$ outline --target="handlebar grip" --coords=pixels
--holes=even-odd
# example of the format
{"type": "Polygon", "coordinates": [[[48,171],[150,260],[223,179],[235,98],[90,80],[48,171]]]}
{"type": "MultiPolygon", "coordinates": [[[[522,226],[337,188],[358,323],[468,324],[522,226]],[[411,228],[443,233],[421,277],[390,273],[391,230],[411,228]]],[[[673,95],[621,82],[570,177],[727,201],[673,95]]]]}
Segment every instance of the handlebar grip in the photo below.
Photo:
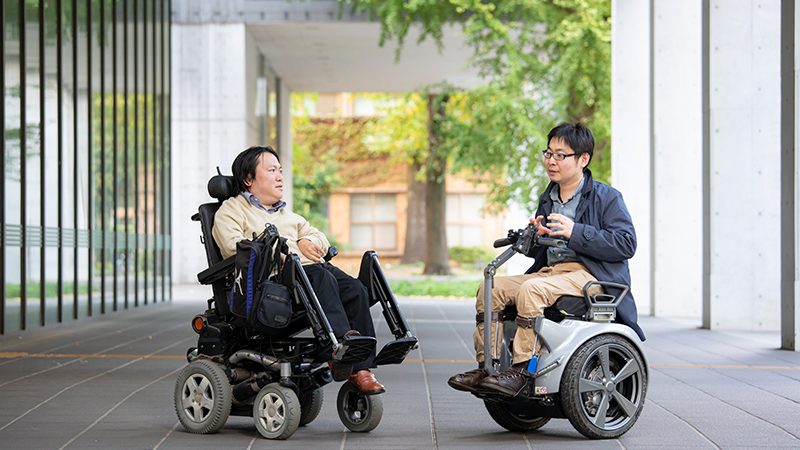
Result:
{"type": "Polygon", "coordinates": [[[495,240],[493,244],[494,248],[498,248],[510,245],[513,243],[510,239],[506,238],[501,239],[495,240]]]}
{"type": "Polygon", "coordinates": [[[539,245],[557,248],[565,248],[567,244],[565,240],[553,238],[539,237],[537,241],[539,245]]]}

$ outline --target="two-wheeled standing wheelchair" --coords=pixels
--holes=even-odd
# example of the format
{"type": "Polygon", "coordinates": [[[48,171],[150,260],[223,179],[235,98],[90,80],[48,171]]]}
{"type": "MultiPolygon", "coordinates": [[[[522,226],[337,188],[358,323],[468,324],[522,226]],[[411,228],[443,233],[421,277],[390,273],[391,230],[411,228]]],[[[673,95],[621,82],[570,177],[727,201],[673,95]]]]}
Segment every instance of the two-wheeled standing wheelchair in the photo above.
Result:
{"type": "MultiPolygon", "coordinates": [[[[375,348],[376,339],[368,336],[347,336],[337,340],[296,254],[286,255],[280,282],[289,289],[294,310],[287,326],[279,335],[261,336],[256,334],[231,312],[228,300],[234,281],[234,256],[223,260],[212,235],[214,216],[224,200],[236,194],[231,177],[219,175],[211,178],[208,184],[209,194],[219,202],[202,204],[192,220],[200,222],[209,268],[198,274],[199,283],[212,286],[213,298],[208,300],[208,309],[192,319],[191,328],[199,335],[197,346],[187,351],[188,365],[180,372],[174,389],[174,404],[179,421],[188,432],[205,434],[219,431],[231,415],[252,416],[259,433],[268,439],[287,439],[301,426],[311,422],[320,414],[323,398],[323,386],[333,381],[328,360],[345,365],[364,362],[375,348]]],[[[417,344],[386,280],[375,252],[369,251],[363,255],[358,278],[368,289],[371,306],[380,302],[386,323],[396,339],[383,347],[374,360],[375,365],[400,364],[417,344]]],[[[351,383],[345,382],[339,390],[337,401],[338,414],[345,427],[354,432],[369,432],[380,423],[383,409],[382,395],[364,395],[351,383]]],[[[325,260],[333,256],[330,251],[325,260]]]]}
{"type": "MultiPolygon", "coordinates": [[[[644,406],[649,376],[649,369],[640,338],[633,329],[616,321],[616,308],[629,290],[628,286],[606,282],[595,281],[585,284],[582,297],[563,296],[534,320],[533,328],[542,345],[536,364],[523,371],[528,383],[513,397],[481,390],[472,393],[482,399],[490,415],[498,424],[511,431],[530,431],[538,429],[554,418],[567,418],[583,436],[596,439],[615,438],[627,432],[636,422],[644,406]],[[615,296],[604,292],[620,292],[615,296]]],[[[527,255],[534,246],[566,247],[566,241],[537,235],[537,226],[530,224],[524,229],[509,231],[508,237],[495,241],[495,247],[511,246],[485,268],[484,311],[492,311],[491,291],[496,270],[517,252],[527,255]]],[[[495,334],[503,328],[498,361],[485,365],[490,374],[495,375],[513,364],[513,342],[516,331],[516,307],[508,307],[495,319],[503,322],[503,327],[496,327],[495,334]]],[[[484,355],[493,355],[491,347],[491,314],[480,314],[484,324],[484,355]]]]}

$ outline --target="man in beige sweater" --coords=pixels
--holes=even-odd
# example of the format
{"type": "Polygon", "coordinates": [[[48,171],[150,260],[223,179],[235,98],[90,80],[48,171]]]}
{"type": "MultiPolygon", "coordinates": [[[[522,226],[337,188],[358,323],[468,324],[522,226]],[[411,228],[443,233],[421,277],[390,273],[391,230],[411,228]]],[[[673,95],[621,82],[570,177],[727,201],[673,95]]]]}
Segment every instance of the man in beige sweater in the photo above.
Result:
{"type": "MultiPolygon", "coordinates": [[[[286,209],[286,203],[281,200],[283,196],[283,177],[278,155],[271,147],[251,147],[238,155],[232,166],[234,182],[240,194],[226,200],[215,215],[213,236],[224,258],[235,254],[237,243],[263,231],[267,223],[274,224],[292,252],[298,255],[311,284],[337,338],[341,338],[346,334],[356,332],[364,336],[375,336],[374,326],[369,311],[369,299],[367,291],[361,282],[322,259],[330,245],[324,233],[310,225],[306,219],[286,209]]],[[[334,378],[338,381],[345,379],[359,388],[361,392],[368,395],[381,393],[385,391],[369,369],[374,367],[375,350],[369,358],[351,369],[333,366],[334,378]]]]}

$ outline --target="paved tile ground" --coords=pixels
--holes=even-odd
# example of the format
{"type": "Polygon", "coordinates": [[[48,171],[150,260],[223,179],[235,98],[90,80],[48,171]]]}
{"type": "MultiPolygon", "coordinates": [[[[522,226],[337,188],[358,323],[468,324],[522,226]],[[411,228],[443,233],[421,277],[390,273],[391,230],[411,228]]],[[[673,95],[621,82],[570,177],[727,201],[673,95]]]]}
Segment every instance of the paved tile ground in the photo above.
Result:
{"type": "MultiPolygon", "coordinates": [[[[474,316],[473,301],[423,298],[399,298],[403,310],[422,345],[403,364],[376,369],[379,380],[386,385],[383,421],[371,434],[346,433],[334,409],[339,383],[326,386],[322,413],[313,423],[299,429],[288,441],[268,441],[259,436],[250,418],[231,417],[219,434],[196,435],[185,432],[177,421],[171,396],[178,371],[186,364],[183,354],[197,340],[189,325],[191,317],[205,308],[203,288],[175,288],[175,302],[0,337],[0,449],[76,448],[129,449],[489,449],[711,449],[800,448],[800,353],[777,350],[780,338],[774,333],[724,333],[697,329],[696,323],[644,317],[640,320],[648,336],[646,346],[651,372],[645,408],[637,424],[619,440],[590,441],[575,431],[567,420],[555,419],[534,433],[511,433],[492,421],[479,400],[446,386],[448,376],[474,367],[471,338],[474,316]]],[[[389,333],[377,307],[372,312],[378,324],[379,345],[389,340],[389,333]]]]}

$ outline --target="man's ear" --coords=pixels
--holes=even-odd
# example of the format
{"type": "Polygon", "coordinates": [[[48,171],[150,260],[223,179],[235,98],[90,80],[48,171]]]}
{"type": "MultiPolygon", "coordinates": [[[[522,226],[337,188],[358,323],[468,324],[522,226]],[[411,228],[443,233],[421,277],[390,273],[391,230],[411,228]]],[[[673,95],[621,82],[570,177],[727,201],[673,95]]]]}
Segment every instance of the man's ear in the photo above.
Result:
{"type": "Polygon", "coordinates": [[[582,169],[585,169],[587,167],[590,160],[590,156],[589,153],[582,153],[579,158],[579,162],[581,166],[582,169]]]}
{"type": "Polygon", "coordinates": [[[246,179],[244,181],[245,186],[249,188],[252,185],[254,177],[252,175],[248,175],[246,179]]]}

